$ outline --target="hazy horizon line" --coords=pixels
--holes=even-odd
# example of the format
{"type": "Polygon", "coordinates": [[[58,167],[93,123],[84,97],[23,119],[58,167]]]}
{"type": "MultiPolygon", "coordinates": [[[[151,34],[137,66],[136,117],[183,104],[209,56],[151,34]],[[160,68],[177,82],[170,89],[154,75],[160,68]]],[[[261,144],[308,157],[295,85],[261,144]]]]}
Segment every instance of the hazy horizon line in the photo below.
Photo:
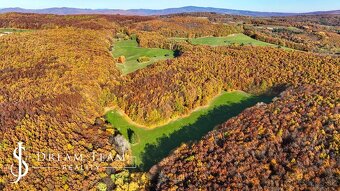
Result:
{"type": "Polygon", "coordinates": [[[295,12],[275,11],[262,11],[243,9],[224,8],[216,7],[197,6],[191,5],[187,5],[189,6],[174,7],[162,8],[158,9],[138,8],[125,9],[115,8],[87,8],[73,7],[61,6],[41,8],[32,8],[12,7],[0,7],[0,9],[15,9],[34,10],[54,9],[60,9],[64,8],[73,9],[77,9],[96,10],[120,10],[124,11],[133,10],[157,10],[176,9],[188,7],[207,8],[220,9],[236,10],[241,11],[261,12],[266,13],[301,13],[320,12],[325,12],[336,11],[340,10],[340,9],[322,10],[313,10],[301,12],[295,12]]]}

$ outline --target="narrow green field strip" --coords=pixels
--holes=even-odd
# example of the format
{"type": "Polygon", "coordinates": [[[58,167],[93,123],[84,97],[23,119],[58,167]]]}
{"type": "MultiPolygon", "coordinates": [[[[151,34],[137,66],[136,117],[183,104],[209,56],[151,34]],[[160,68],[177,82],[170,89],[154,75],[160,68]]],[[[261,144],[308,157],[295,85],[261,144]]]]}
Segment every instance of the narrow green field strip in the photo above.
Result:
{"type": "Polygon", "coordinates": [[[216,126],[224,122],[230,118],[237,115],[246,108],[256,104],[258,102],[263,101],[268,102],[272,99],[268,97],[257,97],[238,91],[233,92],[224,92],[213,100],[211,102],[207,107],[203,107],[192,112],[189,116],[178,119],[162,126],[151,129],[141,128],[128,122],[128,119],[119,112],[114,110],[107,113],[107,120],[116,128],[128,139],[128,131],[132,131],[138,136],[138,143],[133,145],[132,146],[132,153],[137,159],[136,163],[142,170],[148,170],[150,167],[158,162],[172,151],[183,143],[200,140],[204,135],[210,131],[216,126]]]}
{"type": "MultiPolygon", "coordinates": [[[[257,40],[254,39],[248,36],[241,33],[239,34],[232,34],[228,36],[224,37],[204,37],[191,39],[177,38],[170,38],[177,41],[183,41],[187,40],[191,43],[195,45],[200,45],[219,46],[225,46],[235,44],[240,45],[244,45],[263,46],[278,47],[278,45],[268,43],[257,40]]],[[[284,49],[288,49],[290,48],[282,47],[284,49]]]]}
{"type": "Polygon", "coordinates": [[[9,33],[24,32],[30,32],[34,30],[22,29],[8,28],[0,28],[0,33],[9,33]]]}

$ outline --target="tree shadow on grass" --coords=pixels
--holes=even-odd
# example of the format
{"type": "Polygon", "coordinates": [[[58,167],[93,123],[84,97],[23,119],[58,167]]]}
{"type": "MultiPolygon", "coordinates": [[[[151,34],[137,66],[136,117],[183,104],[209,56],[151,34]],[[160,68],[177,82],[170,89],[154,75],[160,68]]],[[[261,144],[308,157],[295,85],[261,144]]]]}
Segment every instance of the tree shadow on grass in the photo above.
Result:
{"type": "Polygon", "coordinates": [[[270,103],[273,97],[274,96],[259,96],[246,99],[238,103],[235,103],[218,107],[210,111],[206,115],[202,116],[194,123],[183,127],[179,130],[174,132],[170,135],[165,135],[162,137],[157,139],[157,144],[146,144],[144,151],[141,155],[141,160],[142,162],[138,169],[138,170],[143,171],[148,171],[151,167],[159,162],[169,154],[173,150],[178,147],[183,143],[195,142],[199,140],[210,131],[214,129],[218,125],[237,115],[247,108],[255,105],[256,103],[261,102],[270,103]]]}

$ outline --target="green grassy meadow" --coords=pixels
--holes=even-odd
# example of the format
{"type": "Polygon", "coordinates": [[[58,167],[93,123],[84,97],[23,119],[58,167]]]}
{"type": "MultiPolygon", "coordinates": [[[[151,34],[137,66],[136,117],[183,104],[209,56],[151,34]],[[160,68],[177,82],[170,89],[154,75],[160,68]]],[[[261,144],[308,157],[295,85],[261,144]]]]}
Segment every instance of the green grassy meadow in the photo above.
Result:
{"type": "Polygon", "coordinates": [[[298,33],[302,33],[303,31],[303,30],[296,27],[290,26],[289,27],[285,26],[268,25],[256,26],[252,25],[254,26],[253,27],[260,29],[264,29],[264,28],[269,30],[280,29],[286,29],[286,30],[298,33]]]}
{"type": "MultiPolygon", "coordinates": [[[[278,47],[277,45],[264,42],[257,40],[254,39],[248,36],[241,33],[237,34],[233,34],[226,37],[205,37],[189,39],[181,38],[170,38],[176,41],[182,41],[189,40],[189,42],[195,45],[200,45],[219,46],[223,46],[235,44],[241,45],[241,44],[245,45],[264,46],[278,47]]],[[[288,48],[282,47],[286,50],[288,48]]]]}
{"type": "Polygon", "coordinates": [[[29,32],[33,30],[21,29],[7,28],[0,28],[0,33],[11,32],[11,33],[20,32],[29,32]]]}
{"type": "Polygon", "coordinates": [[[136,71],[136,70],[144,68],[149,65],[152,64],[157,61],[175,57],[174,56],[174,51],[165,49],[153,48],[144,48],[138,47],[138,45],[137,41],[133,39],[134,40],[124,40],[116,41],[113,48],[112,53],[114,57],[125,56],[127,61],[123,64],[119,63],[116,64],[117,66],[121,71],[123,75],[136,71]],[[150,58],[150,62],[140,63],[137,60],[137,59],[142,56],[146,56],[150,58]]]}
{"type": "Polygon", "coordinates": [[[228,119],[238,114],[246,108],[252,106],[261,101],[267,102],[271,101],[271,97],[257,97],[238,91],[233,92],[224,92],[212,101],[209,106],[198,109],[193,112],[188,116],[171,122],[165,125],[151,129],[141,128],[129,123],[118,111],[109,111],[106,116],[108,121],[116,128],[128,139],[128,128],[136,133],[139,140],[137,144],[132,145],[132,153],[137,158],[136,162],[140,169],[147,170],[162,159],[168,155],[171,151],[179,146],[183,143],[199,140],[216,126],[224,122],[228,119]]]}

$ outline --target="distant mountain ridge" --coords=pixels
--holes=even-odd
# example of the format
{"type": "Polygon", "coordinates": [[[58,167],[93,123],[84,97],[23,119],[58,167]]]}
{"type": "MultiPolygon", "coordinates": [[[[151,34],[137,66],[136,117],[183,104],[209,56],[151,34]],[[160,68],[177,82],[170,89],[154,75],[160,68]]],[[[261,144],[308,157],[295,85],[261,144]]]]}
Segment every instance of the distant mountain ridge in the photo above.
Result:
{"type": "Polygon", "coordinates": [[[126,10],[118,9],[85,9],[62,7],[58,8],[36,9],[9,8],[0,9],[0,13],[16,12],[25,13],[51,14],[67,15],[80,14],[111,14],[134,15],[148,16],[153,15],[164,15],[181,13],[200,12],[213,12],[221,14],[227,14],[249,16],[256,16],[260,17],[275,16],[282,16],[305,15],[309,15],[322,14],[320,15],[329,14],[340,14],[340,10],[327,11],[323,11],[304,13],[291,13],[269,12],[263,12],[242,10],[226,9],[222,8],[204,7],[187,6],[187,7],[174,8],[162,9],[158,10],[152,9],[130,9],[126,10]]]}

